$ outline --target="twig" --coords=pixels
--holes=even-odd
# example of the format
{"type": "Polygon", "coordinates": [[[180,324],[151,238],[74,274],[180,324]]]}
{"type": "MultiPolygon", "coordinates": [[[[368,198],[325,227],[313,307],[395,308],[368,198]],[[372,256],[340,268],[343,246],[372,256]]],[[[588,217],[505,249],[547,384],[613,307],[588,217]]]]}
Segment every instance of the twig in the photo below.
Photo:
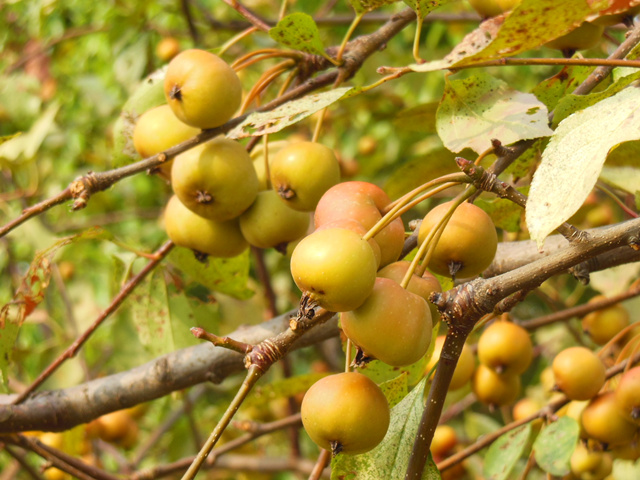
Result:
{"type": "Polygon", "coordinates": [[[14,400],[14,404],[18,404],[22,402],[40,385],[65,361],[75,356],[78,351],[95,330],[101,325],[104,320],[116,310],[135,288],[166,256],[174,246],[173,242],[168,241],[156,251],[155,256],[146,266],[123,287],[110,304],[84,333],[79,337],[42,372],[31,385],[14,400]]]}
{"type": "Polygon", "coordinates": [[[223,0],[224,2],[235,10],[247,20],[254,26],[260,30],[267,32],[269,31],[270,27],[265,21],[256,14],[249,9],[243,5],[237,0],[223,0]]]}
{"type": "Polygon", "coordinates": [[[331,454],[328,450],[322,449],[321,448],[321,452],[315,465],[310,475],[308,480],[319,480],[328,462],[330,462],[331,454]]]}
{"type": "Polygon", "coordinates": [[[24,455],[14,451],[12,448],[7,445],[4,445],[3,450],[5,451],[17,461],[20,465],[30,476],[36,480],[44,480],[43,476],[41,475],[25,460],[24,455]]]}
{"type": "Polygon", "coordinates": [[[196,46],[200,44],[200,37],[196,27],[194,21],[191,11],[190,4],[189,0],[180,0],[181,8],[183,12],[193,44],[196,46]]]}

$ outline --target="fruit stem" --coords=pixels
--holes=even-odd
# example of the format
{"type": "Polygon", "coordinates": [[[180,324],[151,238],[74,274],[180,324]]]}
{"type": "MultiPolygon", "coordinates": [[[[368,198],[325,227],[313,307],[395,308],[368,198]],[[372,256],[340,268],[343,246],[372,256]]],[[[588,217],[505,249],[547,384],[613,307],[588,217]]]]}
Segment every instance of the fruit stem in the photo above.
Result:
{"type": "Polygon", "coordinates": [[[418,15],[417,20],[413,46],[413,57],[417,63],[424,63],[419,54],[419,50],[420,40],[423,23],[424,18],[420,15],[418,15]]]}
{"type": "Polygon", "coordinates": [[[230,48],[234,45],[239,41],[243,39],[257,31],[258,31],[258,28],[254,26],[251,26],[236,35],[226,42],[219,50],[217,54],[218,56],[222,56],[230,48]]]}
{"type": "Polygon", "coordinates": [[[342,64],[342,57],[345,50],[347,44],[361,20],[364,15],[364,12],[360,13],[357,13],[350,25],[348,30],[345,35],[342,42],[336,55],[336,61],[342,64]]]}
{"type": "Polygon", "coordinates": [[[426,183],[406,194],[402,197],[386,206],[383,211],[384,215],[363,237],[364,241],[372,238],[376,235],[391,222],[415,206],[433,195],[449,188],[463,182],[469,177],[465,174],[456,173],[443,176],[426,183]],[[436,186],[442,184],[442,185],[411,201],[411,199],[420,193],[428,189],[436,186]]]}
{"type": "Polygon", "coordinates": [[[351,340],[347,337],[346,348],[345,373],[346,371],[346,373],[350,372],[350,368],[352,352],[352,344],[351,340]]]}
{"type": "Polygon", "coordinates": [[[182,480],[193,480],[209,454],[230,422],[252,388],[262,375],[264,371],[256,365],[251,365],[243,382],[237,393],[218,423],[182,478],[182,480]]]}

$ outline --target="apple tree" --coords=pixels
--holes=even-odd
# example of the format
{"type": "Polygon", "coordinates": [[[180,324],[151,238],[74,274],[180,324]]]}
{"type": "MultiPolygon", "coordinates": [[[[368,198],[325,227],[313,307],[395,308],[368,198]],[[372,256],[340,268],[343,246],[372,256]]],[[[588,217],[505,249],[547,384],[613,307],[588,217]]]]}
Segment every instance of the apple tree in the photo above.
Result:
{"type": "Polygon", "coordinates": [[[640,29],[634,21],[640,0],[352,0],[348,2],[191,0],[123,3],[64,0],[57,2],[7,2],[0,6],[0,246],[0,479],[320,479],[635,479],[640,477],[640,219],[640,89],[640,29]]]}

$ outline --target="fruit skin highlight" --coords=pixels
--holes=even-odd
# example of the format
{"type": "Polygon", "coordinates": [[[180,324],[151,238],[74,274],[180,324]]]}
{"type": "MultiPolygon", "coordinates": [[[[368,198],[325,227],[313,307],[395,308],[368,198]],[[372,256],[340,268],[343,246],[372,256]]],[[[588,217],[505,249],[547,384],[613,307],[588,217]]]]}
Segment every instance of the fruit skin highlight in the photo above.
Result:
{"type": "Polygon", "coordinates": [[[387,431],[390,420],[389,406],[386,398],[378,386],[366,376],[355,372],[348,372],[328,376],[318,381],[307,391],[301,406],[302,421],[305,429],[313,441],[322,448],[332,452],[334,456],[339,453],[356,454],[367,452],[377,446],[383,439],[387,431]]]}
{"type": "Polygon", "coordinates": [[[216,55],[206,51],[197,49],[189,49],[180,53],[172,59],[168,66],[164,83],[164,92],[168,103],[176,116],[186,124],[202,129],[214,128],[228,122],[241,105],[242,89],[240,80],[234,71],[226,62],[216,55]]]}
{"type": "MultiPolygon", "coordinates": [[[[439,275],[460,278],[470,278],[483,272],[492,262],[496,252],[498,240],[494,224],[488,214],[478,207],[472,204],[465,202],[458,206],[450,218],[442,233],[430,259],[428,266],[430,270],[439,275]]],[[[422,244],[431,232],[452,206],[452,202],[447,202],[433,208],[423,219],[419,232],[418,244],[422,244]]]]}
{"type": "Polygon", "coordinates": [[[340,228],[331,228],[317,231],[301,240],[293,251],[291,258],[291,272],[295,283],[302,291],[307,293],[310,299],[318,305],[330,311],[341,312],[352,310],[362,305],[373,289],[376,277],[377,261],[370,244],[354,231],[340,228]]]}

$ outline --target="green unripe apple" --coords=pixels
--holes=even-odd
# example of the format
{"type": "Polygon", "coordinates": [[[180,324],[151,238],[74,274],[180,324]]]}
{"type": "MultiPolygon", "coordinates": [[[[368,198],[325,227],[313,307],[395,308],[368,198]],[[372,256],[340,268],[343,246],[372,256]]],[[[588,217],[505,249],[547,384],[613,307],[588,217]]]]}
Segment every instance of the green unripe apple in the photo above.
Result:
{"type": "Polygon", "coordinates": [[[314,232],[300,241],[291,255],[291,273],[296,284],[302,291],[307,293],[312,301],[329,311],[340,312],[352,310],[360,306],[370,294],[375,283],[377,263],[374,253],[367,241],[353,231],[339,228],[332,228],[314,232]]]}
{"type": "Polygon", "coordinates": [[[233,257],[238,255],[248,248],[248,244],[242,235],[237,220],[219,222],[201,217],[194,213],[183,205],[177,197],[173,196],[169,201],[165,210],[164,217],[165,228],[170,239],[177,245],[192,249],[198,253],[219,257],[233,257]]]}
{"type": "Polygon", "coordinates": [[[313,142],[297,142],[284,147],[276,154],[270,162],[270,178],[272,187],[291,208],[302,211],[313,211],[324,193],[340,181],[340,170],[338,161],[333,151],[329,148],[321,144],[313,142]]]}
{"type": "Polygon", "coordinates": [[[390,421],[390,414],[388,402],[379,387],[366,376],[355,372],[349,372],[327,376],[315,383],[306,393],[301,406],[302,422],[307,433],[318,446],[332,452],[335,457],[338,453],[357,454],[366,452],[377,446],[385,437],[390,421]]]}
{"type": "MultiPolygon", "coordinates": [[[[317,227],[316,231],[318,231],[330,228],[342,228],[354,231],[363,237],[366,234],[368,230],[358,221],[345,218],[329,222],[317,227]]],[[[368,240],[368,242],[372,249],[376,258],[376,261],[379,267],[381,259],[381,249],[376,240],[372,238],[368,240]]]]}
{"type": "MultiPolygon", "coordinates": [[[[431,257],[428,266],[430,270],[440,275],[461,278],[468,278],[482,273],[492,262],[497,249],[497,234],[493,222],[487,213],[475,205],[465,202],[458,206],[450,218],[440,237],[431,257]]],[[[447,202],[433,208],[424,218],[420,227],[418,243],[422,244],[430,232],[435,228],[451,207],[452,202],[447,202]]]]}
{"type": "Polygon", "coordinates": [[[310,213],[295,211],[279,200],[277,193],[273,190],[266,190],[258,193],[255,201],[239,218],[240,227],[243,235],[249,244],[261,248],[271,248],[286,249],[286,244],[297,240],[305,235],[310,223],[310,213]]]}
{"type": "Polygon", "coordinates": [[[367,355],[393,366],[409,365],[418,361],[427,352],[432,336],[432,322],[431,315],[427,302],[421,297],[403,288],[392,279],[377,277],[372,292],[362,305],[354,310],[342,313],[340,317],[341,326],[346,336],[367,355]]]}
{"type": "Polygon", "coordinates": [[[202,217],[220,221],[228,220],[237,217],[253,203],[258,193],[258,179],[250,157],[242,145],[233,140],[219,137],[185,152],[174,159],[171,175],[172,188],[185,206],[202,217]]]}
{"type": "Polygon", "coordinates": [[[242,90],[241,82],[232,68],[223,60],[214,54],[203,50],[191,49],[180,53],[172,59],[168,66],[164,84],[164,92],[168,103],[176,116],[186,124],[202,129],[214,128],[227,122],[234,114],[241,104],[242,90]]]}
{"type": "MultiPolygon", "coordinates": [[[[201,131],[184,123],[177,118],[169,106],[165,104],[151,109],[145,112],[137,121],[133,132],[133,142],[136,150],[142,158],[150,157],[192,138],[201,131]]],[[[170,179],[171,171],[173,160],[169,160],[158,167],[165,178],[170,179]]]]}

